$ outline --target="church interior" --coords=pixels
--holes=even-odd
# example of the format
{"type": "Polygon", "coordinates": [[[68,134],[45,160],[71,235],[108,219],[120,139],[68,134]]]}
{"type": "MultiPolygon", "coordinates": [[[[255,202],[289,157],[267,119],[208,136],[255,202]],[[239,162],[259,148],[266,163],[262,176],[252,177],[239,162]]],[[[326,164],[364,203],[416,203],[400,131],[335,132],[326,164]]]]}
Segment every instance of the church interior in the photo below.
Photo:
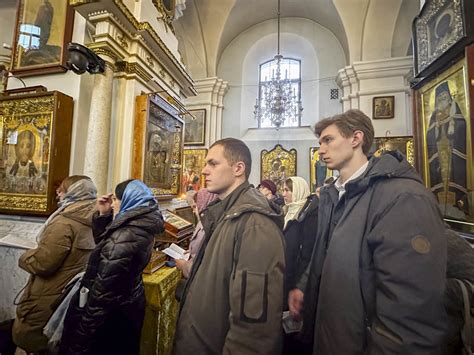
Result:
{"type": "MultiPolygon", "coordinates": [[[[19,257],[57,206],[55,192],[62,180],[69,175],[87,175],[95,182],[99,196],[108,193],[120,182],[130,178],[143,180],[152,190],[166,214],[173,232],[160,241],[164,243],[189,237],[187,191],[201,189],[205,184],[201,171],[205,164],[207,151],[215,141],[229,137],[241,139],[250,149],[253,164],[248,182],[256,186],[264,179],[272,180],[280,193],[286,178],[298,175],[307,181],[312,193],[337,171],[328,170],[318,156],[319,143],[313,128],[318,121],[351,109],[362,110],[372,121],[375,131],[374,154],[398,148],[419,173],[425,185],[437,196],[445,221],[466,238],[474,238],[474,184],[472,130],[474,111],[474,33],[465,23],[474,17],[469,6],[459,14],[458,1],[404,0],[12,0],[0,0],[0,67],[1,71],[0,104],[0,284],[0,322],[15,317],[14,299],[26,282],[27,274],[17,266],[19,257]],[[443,94],[449,96],[451,114],[461,117],[447,129],[456,146],[432,133],[433,115],[443,94]],[[431,162],[439,155],[440,177],[433,173],[431,162]],[[17,146],[22,142],[30,147],[23,154],[17,146]],[[456,184],[456,191],[450,189],[450,181],[456,184]],[[177,215],[176,226],[170,221],[177,215]],[[287,106],[278,113],[279,105],[287,106]],[[457,155],[450,159],[453,148],[457,155]]],[[[169,287],[180,278],[176,273],[162,269],[144,276],[147,298],[152,291],[161,294],[146,301],[169,313],[178,312],[169,287]]],[[[141,335],[150,353],[167,353],[172,340],[171,316],[159,317],[150,310],[144,323],[164,336],[141,335]]]]}

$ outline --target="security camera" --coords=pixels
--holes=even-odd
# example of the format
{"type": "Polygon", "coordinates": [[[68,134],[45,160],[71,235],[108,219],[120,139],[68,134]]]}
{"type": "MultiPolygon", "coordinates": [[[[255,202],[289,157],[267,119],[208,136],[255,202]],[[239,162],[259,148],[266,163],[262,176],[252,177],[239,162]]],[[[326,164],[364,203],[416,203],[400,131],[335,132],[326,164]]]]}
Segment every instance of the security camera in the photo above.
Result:
{"type": "Polygon", "coordinates": [[[80,44],[70,42],[67,47],[69,55],[67,63],[67,67],[75,73],[79,75],[87,71],[91,74],[103,73],[105,70],[105,61],[90,49],[80,44]]]}

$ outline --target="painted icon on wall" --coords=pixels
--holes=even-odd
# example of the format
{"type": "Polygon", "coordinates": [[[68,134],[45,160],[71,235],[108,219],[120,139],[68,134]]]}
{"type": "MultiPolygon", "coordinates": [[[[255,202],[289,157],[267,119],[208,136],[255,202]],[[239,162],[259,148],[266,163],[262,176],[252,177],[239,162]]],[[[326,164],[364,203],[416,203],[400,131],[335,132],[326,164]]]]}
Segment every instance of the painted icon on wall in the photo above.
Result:
{"type": "Polygon", "coordinates": [[[12,71],[16,76],[24,76],[66,71],[67,43],[71,41],[72,36],[73,18],[73,9],[68,5],[68,1],[58,0],[19,0],[18,5],[17,19],[13,50],[12,71]]]}

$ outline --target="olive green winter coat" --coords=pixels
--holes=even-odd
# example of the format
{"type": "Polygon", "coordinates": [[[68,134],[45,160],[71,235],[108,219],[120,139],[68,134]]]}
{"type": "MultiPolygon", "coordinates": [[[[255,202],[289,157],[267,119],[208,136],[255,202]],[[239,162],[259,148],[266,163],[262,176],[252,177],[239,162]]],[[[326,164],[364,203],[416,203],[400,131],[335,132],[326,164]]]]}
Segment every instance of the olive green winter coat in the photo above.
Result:
{"type": "Polygon", "coordinates": [[[53,312],[52,306],[56,303],[67,283],[78,273],[84,270],[90,253],[95,246],[91,228],[92,216],[95,210],[95,200],[85,200],[73,204],[67,207],[53,219],[44,230],[37,248],[25,252],[19,259],[19,267],[31,274],[16,311],[17,315],[12,331],[14,343],[28,352],[36,352],[46,349],[48,340],[43,334],[43,329],[53,312]]]}

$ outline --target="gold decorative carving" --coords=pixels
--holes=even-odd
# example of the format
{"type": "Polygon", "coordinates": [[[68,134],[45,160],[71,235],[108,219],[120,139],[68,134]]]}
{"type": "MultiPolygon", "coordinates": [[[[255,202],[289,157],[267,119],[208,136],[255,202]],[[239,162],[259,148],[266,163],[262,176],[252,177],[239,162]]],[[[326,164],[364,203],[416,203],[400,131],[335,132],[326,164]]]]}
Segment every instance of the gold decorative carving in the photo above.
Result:
{"type": "Polygon", "coordinates": [[[118,34],[116,37],[118,41],[123,48],[128,49],[128,41],[127,41],[125,36],[124,35],[118,34]]]}
{"type": "MultiPolygon", "coordinates": [[[[100,47],[95,48],[93,47],[89,49],[91,49],[98,55],[103,55],[108,57],[115,62],[118,58],[116,54],[110,50],[106,48],[100,47]]],[[[103,59],[107,62],[110,62],[105,58],[101,58],[103,59]]],[[[113,64],[112,62],[111,64],[113,64]]]]}
{"type": "Polygon", "coordinates": [[[152,2],[160,14],[161,15],[160,19],[162,19],[165,23],[171,30],[175,34],[174,29],[172,23],[174,19],[175,5],[175,0],[170,0],[171,9],[167,9],[164,5],[162,0],[152,0],[152,2]]]}
{"type": "Polygon", "coordinates": [[[43,97],[36,97],[19,100],[12,100],[4,101],[0,107],[0,116],[5,116],[5,123],[13,119],[15,115],[29,114],[32,112],[41,112],[45,113],[49,111],[50,112],[54,110],[55,102],[54,96],[47,96],[43,97]]]}
{"type": "Polygon", "coordinates": [[[139,22],[134,16],[123,2],[122,0],[114,0],[114,2],[117,6],[122,12],[127,19],[134,27],[138,31],[146,31],[159,46],[173,62],[179,70],[188,80],[192,82],[192,78],[190,76],[183,67],[181,63],[177,60],[173,54],[159,36],[153,28],[148,22],[139,22]]]}
{"type": "Polygon", "coordinates": [[[69,0],[69,5],[74,6],[72,7],[82,5],[89,3],[97,2],[100,0],[69,0]]]}
{"type": "Polygon", "coordinates": [[[164,70],[162,69],[159,70],[159,75],[164,79],[166,75],[164,70]]]}
{"type": "Polygon", "coordinates": [[[69,169],[70,143],[72,126],[73,106],[73,98],[58,92],[37,92],[32,94],[28,93],[23,93],[0,98],[0,136],[4,138],[0,140],[0,212],[5,213],[48,214],[56,209],[55,198],[55,192],[58,183],[67,176],[69,169]]]}
{"type": "Polygon", "coordinates": [[[147,73],[139,64],[122,61],[123,62],[118,62],[116,66],[116,71],[119,72],[123,72],[127,74],[135,74],[145,81],[146,82],[150,81],[153,77],[147,73]]]}
{"type": "Polygon", "coordinates": [[[151,57],[147,55],[145,59],[149,66],[152,68],[154,67],[154,65],[153,61],[151,57]]]}
{"type": "Polygon", "coordinates": [[[14,210],[32,211],[35,212],[41,211],[43,212],[47,211],[47,196],[29,196],[7,195],[0,195],[0,206],[8,206],[9,209],[14,210]]]}

